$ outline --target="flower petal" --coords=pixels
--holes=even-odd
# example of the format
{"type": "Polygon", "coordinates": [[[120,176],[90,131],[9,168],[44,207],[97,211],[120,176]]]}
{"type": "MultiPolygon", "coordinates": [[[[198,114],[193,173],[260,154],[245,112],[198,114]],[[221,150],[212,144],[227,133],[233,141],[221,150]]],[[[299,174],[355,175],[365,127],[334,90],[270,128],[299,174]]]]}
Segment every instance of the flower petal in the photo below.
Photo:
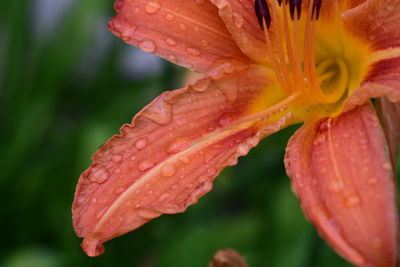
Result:
{"type": "Polygon", "coordinates": [[[222,58],[232,58],[244,62],[249,60],[239,49],[226,29],[223,22],[219,17],[216,8],[207,1],[181,1],[137,0],[133,1],[123,0],[116,0],[114,7],[117,12],[117,16],[110,21],[109,27],[112,32],[128,43],[138,47],[147,52],[155,53],[172,62],[200,72],[205,72],[210,65],[216,60],[222,58]]]}
{"type": "Polygon", "coordinates": [[[238,157],[245,154],[258,143],[259,139],[278,130],[286,124],[287,115],[273,122],[263,122],[265,114],[261,117],[253,116],[257,110],[253,106],[259,97],[264,97],[269,93],[266,89],[269,82],[266,77],[273,74],[260,67],[252,66],[245,69],[225,75],[218,80],[202,79],[182,89],[163,93],[134,117],[131,124],[126,124],[120,129],[121,134],[113,137],[97,151],[93,158],[93,164],[81,175],[77,187],[72,211],[75,230],[78,236],[84,237],[82,247],[89,256],[96,256],[105,251],[101,243],[135,229],[163,213],[169,214],[183,212],[188,206],[197,202],[198,198],[211,190],[213,180],[224,167],[236,164],[238,157]]]}
{"type": "Polygon", "coordinates": [[[345,12],[342,16],[348,30],[368,44],[374,50],[381,50],[398,47],[400,46],[400,32],[398,26],[400,22],[400,0],[368,0],[354,8],[345,12]]]}
{"type": "Polygon", "coordinates": [[[254,1],[252,0],[235,1],[229,0],[211,0],[212,3],[218,7],[219,13],[227,28],[238,45],[245,55],[258,62],[264,62],[268,61],[268,57],[266,47],[264,34],[261,30],[254,11],[254,1]]]}
{"type": "Polygon", "coordinates": [[[369,71],[367,75],[364,79],[359,88],[352,93],[345,102],[344,109],[348,110],[352,109],[355,105],[360,105],[367,102],[371,98],[375,98],[385,96],[392,102],[400,102],[400,57],[395,57],[397,58],[386,59],[378,61],[372,64],[369,71]]]}
{"type": "Polygon", "coordinates": [[[382,123],[388,141],[389,149],[390,150],[393,163],[395,164],[397,156],[399,146],[400,142],[400,103],[393,103],[389,101],[384,97],[382,97],[377,100],[378,109],[378,113],[382,123]]]}
{"type": "Polygon", "coordinates": [[[300,199],[302,208],[307,217],[315,224],[319,232],[335,250],[345,258],[358,266],[381,267],[395,267],[397,249],[398,219],[397,215],[394,176],[385,138],[377,117],[371,104],[366,104],[332,119],[326,119],[316,123],[305,124],[291,139],[288,146],[285,161],[287,171],[292,180],[293,190],[300,199]]]}

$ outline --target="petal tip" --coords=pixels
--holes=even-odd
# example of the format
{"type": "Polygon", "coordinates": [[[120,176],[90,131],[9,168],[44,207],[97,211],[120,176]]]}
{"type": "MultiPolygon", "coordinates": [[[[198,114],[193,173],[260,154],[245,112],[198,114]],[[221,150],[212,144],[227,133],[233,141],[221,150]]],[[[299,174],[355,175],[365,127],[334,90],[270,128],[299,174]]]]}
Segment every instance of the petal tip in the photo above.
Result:
{"type": "Polygon", "coordinates": [[[98,236],[98,233],[92,233],[90,234],[84,238],[81,244],[81,246],[86,255],[87,255],[90,257],[96,257],[101,255],[104,253],[105,249],[102,242],[98,239],[95,237],[98,236]]]}

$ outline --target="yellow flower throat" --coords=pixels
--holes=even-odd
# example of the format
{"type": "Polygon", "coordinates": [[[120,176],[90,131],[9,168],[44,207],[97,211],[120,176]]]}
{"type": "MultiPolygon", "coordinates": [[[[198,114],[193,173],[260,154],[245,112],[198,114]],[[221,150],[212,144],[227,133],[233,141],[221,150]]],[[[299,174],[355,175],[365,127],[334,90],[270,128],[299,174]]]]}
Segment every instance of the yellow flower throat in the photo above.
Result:
{"type": "MultiPolygon", "coordinates": [[[[369,52],[368,48],[346,31],[340,17],[340,12],[319,18],[322,0],[309,0],[308,6],[303,6],[305,14],[301,14],[301,1],[274,1],[255,0],[255,7],[256,13],[265,35],[267,51],[270,61],[266,64],[274,71],[276,80],[273,84],[271,90],[275,92],[273,99],[290,97],[294,99],[288,106],[288,112],[292,112],[298,120],[303,121],[329,116],[334,116],[340,112],[344,101],[348,95],[358,87],[366,69],[366,63],[369,52]]],[[[271,91],[261,98],[265,100],[271,99],[271,91]]]]}

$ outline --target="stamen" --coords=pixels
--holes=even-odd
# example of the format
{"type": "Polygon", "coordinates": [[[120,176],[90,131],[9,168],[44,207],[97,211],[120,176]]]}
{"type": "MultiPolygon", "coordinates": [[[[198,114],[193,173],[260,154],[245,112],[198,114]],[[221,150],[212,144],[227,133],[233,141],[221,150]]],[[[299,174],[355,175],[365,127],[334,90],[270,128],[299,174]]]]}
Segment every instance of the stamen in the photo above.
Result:
{"type": "Polygon", "coordinates": [[[289,0],[290,12],[292,20],[299,20],[301,17],[301,5],[302,0],[289,0]],[[297,14],[297,16],[294,15],[297,14]]]}
{"type": "Polygon", "coordinates": [[[271,23],[271,17],[269,9],[267,4],[265,0],[255,0],[254,5],[255,12],[260,26],[263,29],[261,30],[265,30],[263,21],[267,22],[266,23],[267,28],[269,28],[271,23]]]}
{"type": "Polygon", "coordinates": [[[312,17],[314,17],[317,21],[319,18],[319,16],[322,3],[322,0],[314,0],[314,2],[312,12],[312,17]]]}

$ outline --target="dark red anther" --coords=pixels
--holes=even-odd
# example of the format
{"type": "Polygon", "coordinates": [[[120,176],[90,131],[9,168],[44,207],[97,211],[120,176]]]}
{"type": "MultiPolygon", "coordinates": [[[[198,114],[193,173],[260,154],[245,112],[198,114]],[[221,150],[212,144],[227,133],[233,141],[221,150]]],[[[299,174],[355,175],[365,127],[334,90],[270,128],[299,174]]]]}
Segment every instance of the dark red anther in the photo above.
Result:
{"type": "Polygon", "coordinates": [[[255,12],[260,26],[262,30],[264,30],[264,26],[263,22],[265,19],[266,26],[267,24],[267,28],[269,28],[271,23],[271,16],[266,0],[255,0],[254,5],[255,12]]]}
{"type": "Polygon", "coordinates": [[[322,0],[314,0],[312,10],[312,18],[315,18],[317,21],[319,18],[319,16],[322,3],[322,0]]]}
{"type": "Polygon", "coordinates": [[[289,0],[290,10],[290,14],[293,21],[295,18],[295,11],[297,14],[297,19],[300,19],[301,13],[301,7],[302,1],[300,0],[289,0]]]}

